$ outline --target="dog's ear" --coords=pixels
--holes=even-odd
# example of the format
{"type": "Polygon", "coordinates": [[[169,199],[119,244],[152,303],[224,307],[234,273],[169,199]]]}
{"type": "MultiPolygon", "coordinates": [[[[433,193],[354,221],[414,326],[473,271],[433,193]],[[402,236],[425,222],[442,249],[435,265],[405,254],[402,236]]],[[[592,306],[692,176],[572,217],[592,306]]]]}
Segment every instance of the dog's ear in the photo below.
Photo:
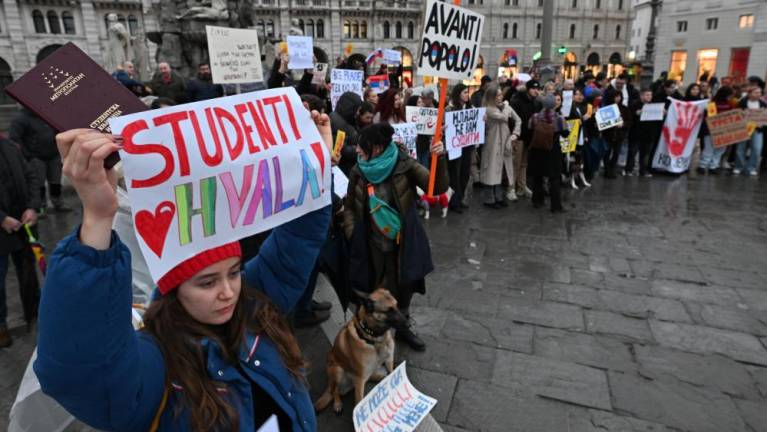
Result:
{"type": "Polygon", "coordinates": [[[370,294],[355,289],[354,292],[360,299],[360,305],[365,308],[366,311],[371,312],[375,309],[374,303],[370,298],[370,294]]]}

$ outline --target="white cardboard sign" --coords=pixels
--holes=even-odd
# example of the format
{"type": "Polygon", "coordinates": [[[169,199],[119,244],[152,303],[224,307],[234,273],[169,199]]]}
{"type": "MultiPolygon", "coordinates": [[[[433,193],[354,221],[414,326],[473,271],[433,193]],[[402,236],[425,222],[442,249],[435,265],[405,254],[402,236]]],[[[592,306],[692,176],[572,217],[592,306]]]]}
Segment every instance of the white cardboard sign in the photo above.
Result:
{"type": "Polygon", "coordinates": [[[573,90],[564,90],[562,93],[562,100],[561,115],[565,117],[569,116],[572,108],[573,96],[574,93],[573,90]]]}
{"type": "Polygon", "coordinates": [[[290,69],[313,69],[313,41],[312,37],[306,36],[287,36],[287,44],[289,60],[288,67],[290,69]]]}
{"type": "Polygon", "coordinates": [[[260,48],[258,42],[258,32],[254,29],[241,29],[211,26],[206,26],[206,30],[212,77],[213,82],[219,84],[239,84],[263,81],[263,77],[260,48]]]}
{"type": "Polygon", "coordinates": [[[418,133],[417,131],[417,123],[400,123],[398,124],[391,124],[394,130],[393,141],[404,145],[407,149],[410,156],[417,159],[417,153],[416,142],[418,133]]]}
{"type": "Polygon", "coordinates": [[[342,94],[350,91],[356,93],[361,97],[363,96],[362,86],[364,78],[364,71],[355,70],[341,69],[336,68],[331,71],[331,99],[332,107],[335,111],[336,103],[342,94]]]}
{"type": "Polygon", "coordinates": [[[663,120],[663,112],[665,107],[665,103],[650,103],[644,105],[641,112],[640,121],[658,121],[663,120]]]}
{"type": "Polygon", "coordinates": [[[599,131],[622,125],[623,121],[617,103],[600,108],[597,112],[595,117],[599,131]]]}
{"type": "Polygon", "coordinates": [[[401,51],[397,50],[389,49],[382,49],[382,63],[388,65],[400,65],[402,57],[401,51]]]}
{"type": "Polygon", "coordinates": [[[406,106],[406,121],[409,123],[417,123],[417,133],[420,135],[435,135],[438,112],[438,108],[429,108],[413,106],[406,106]]]}
{"type": "Polygon", "coordinates": [[[450,111],[445,113],[445,139],[446,147],[450,160],[455,159],[461,155],[461,149],[464,147],[483,144],[485,141],[485,108],[473,108],[464,110],[450,111]]]}
{"type": "Polygon", "coordinates": [[[426,10],[417,71],[418,75],[434,76],[442,78],[463,80],[471,77],[480,54],[480,42],[482,35],[484,20],[484,16],[467,9],[437,0],[428,0],[426,10]]]}
{"type": "Polygon", "coordinates": [[[308,113],[292,86],[237,95],[127,115],[109,121],[113,133],[122,135],[124,144],[121,156],[137,240],[155,283],[173,267],[205,250],[273,228],[330,203],[330,155],[308,113]]]}

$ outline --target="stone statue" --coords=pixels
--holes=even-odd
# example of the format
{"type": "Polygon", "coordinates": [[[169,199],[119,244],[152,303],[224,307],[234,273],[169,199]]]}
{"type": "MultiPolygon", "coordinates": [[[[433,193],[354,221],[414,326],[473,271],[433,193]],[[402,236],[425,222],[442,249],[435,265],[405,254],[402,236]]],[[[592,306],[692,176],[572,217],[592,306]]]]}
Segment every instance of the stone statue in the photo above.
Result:
{"type": "Polygon", "coordinates": [[[109,71],[114,71],[126,61],[132,61],[133,57],[130,34],[124,25],[118,21],[118,17],[114,12],[107,15],[108,24],[108,32],[107,59],[106,64],[109,71]]]}
{"type": "Polygon", "coordinates": [[[213,21],[224,20],[228,20],[229,16],[228,6],[226,0],[205,0],[200,2],[201,6],[193,6],[181,14],[176,17],[179,19],[202,20],[209,20],[213,21]]]}
{"type": "Polygon", "coordinates": [[[294,36],[304,36],[304,30],[299,27],[299,20],[294,18],[292,19],[291,20],[291,27],[289,30],[288,34],[294,36]]]}

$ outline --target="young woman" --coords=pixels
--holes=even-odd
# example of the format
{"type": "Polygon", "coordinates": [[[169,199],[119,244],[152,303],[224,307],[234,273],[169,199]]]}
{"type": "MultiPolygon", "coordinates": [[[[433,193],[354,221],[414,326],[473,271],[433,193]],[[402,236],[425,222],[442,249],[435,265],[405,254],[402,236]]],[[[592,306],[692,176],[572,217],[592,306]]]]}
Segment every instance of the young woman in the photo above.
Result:
{"type": "MultiPolygon", "coordinates": [[[[700,167],[705,170],[708,174],[717,175],[721,163],[722,155],[726,152],[727,147],[714,148],[710,134],[704,136],[704,144],[701,156],[700,167]]],[[[718,89],[711,103],[715,103],[717,114],[728,111],[733,108],[730,102],[731,97],[734,93],[731,87],[724,86],[718,89]]]]}
{"type": "MultiPolygon", "coordinates": [[[[361,133],[359,144],[357,148],[358,162],[350,172],[348,190],[344,212],[344,228],[346,236],[350,241],[350,287],[369,293],[382,286],[388,289],[397,299],[399,310],[409,317],[409,307],[414,292],[425,294],[425,276],[433,270],[428,238],[416,215],[417,187],[428,191],[429,171],[392,141],[394,130],[389,124],[379,123],[365,128],[361,133]]],[[[434,192],[435,196],[442,193],[448,188],[448,181],[442,143],[437,143],[431,147],[431,152],[439,154],[434,192]]],[[[397,329],[396,336],[415,350],[423,351],[426,345],[409,327],[397,329]]]]}
{"type": "Polygon", "coordinates": [[[584,188],[592,186],[586,180],[583,171],[583,151],[585,138],[584,137],[584,123],[591,118],[593,114],[591,105],[585,102],[582,89],[575,89],[573,93],[573,101],[570,113],[566,118],[568,120],[579,120],[580,124],[578,142],[575,150],[570,156],[569,172],[570,184],[573,189],[578,189],[578,180],[584,188]]]}
{"type": "MultiPolygon", "coordinates": [[[[746,171],[751,176],[758,176],[759,160],[762,154],[763,146],[763,138],[765,127],[761,127],[755,129],[749,140],[738,143],[736,149],[736,155],[735,168],[732,175],[740,175],[741,171],[746,171]],[[746,158],[746,151],[748,147],[750,154],[746,158]]],[[[738,106],[742,109],[752,109],[757,110],[767,108],[767,104],[762,99],[762,89],[758,86],[754,86],[750,90],[745,98],[740,101],[738,106]]]]}
{"type": "Polygon", "coordinates": [[[569,133],[566,121],[555,112],[555,100],[552,94],[544,98],[542,111],[530,118],[530,129],[534,132],[530,148],[528,169],[533,178],[533,193],[532,202],[535,208],[544,206],[544,195],[543,178],[547,177],[549,181],[549,189],[552,212],[564,212],[561,202],[561,183],[560,176],[562,169],[561,147],[559,143],[560,137],[567,137],[569,133]],[[548,149],[543,148],[542,143],[538,143],[541,136],[552,140],[548,149]]]}
{"type": "MultiPolygon", "coordinates": [[[[471,165],[475,151],[475,146],[472,145],[461,149],[461,156],[453,160],[448,160],[448,166],[450,186],[453,190],[453,194],[450,200],[449,207],[452,212],[462,213],[464,209],[469,207],[464,203],[464,196],[469,180],[471,165]]],[[[472,108],[470,101],[469,89],[466,85],[459,83],[453,88],[449,105],[446,111],[457,111],[472,108]]]]}
{"type": "MultiPolygon", "coordinates": [[[[144,328],[136,333],[131,326],[131,254],[111,228],[117,208],[114,170],[104,170],[103,160],[121,146],[113,136],[78,128],[56,136],[65,171],[83,203],[83,221],[73,234],[61,241],[50,260],[39,315],[38,356],[33,367],[43,390],[77,418],[98,429],[134,431],[256,431],[272,414],[277,416],[280,430],[315,432],[316,420],[303,373],[304,360],[284,317],[302,294],[326,234],[330,213],[330,205],[274,229],[256,258],[242,265],[237,241],[204,251],[175,267],[158,281],[158,296],[152,301],[144,317],[144,328]]],[[[328,116],[312,113],[327,147],[332,145],[328,116]]]]}
{"type": "MultiPolygon", "coordinates": [[[[504,192],[501,184],[504,167],[510,183],[512,183],[514,178],[512,153],[512,142],[518,138],[521,128],[521,119],[507,102],[503,100],[503,95],[497,84],[493,83],[487,87],[481,104],[486,108],[485,144],[482,153],[480,172],[480,181],[484,186],[483,206],[496,209],[509,206],[505,199],[504,192]],[[513,120],[515,126],[513,131],[509,131],[509,119],[513,120]]],[[[510,185],[509,189],[513,191],[513,185],[510,185]]]]}
{"type": "Polygon", "coordinates": [[[377,122],[383,122],[391,124],[405,123],[405,110],[403,101],[401,95],[397,89],[388,89],[382,94],[380,96],[378,104],[377,122]]]}

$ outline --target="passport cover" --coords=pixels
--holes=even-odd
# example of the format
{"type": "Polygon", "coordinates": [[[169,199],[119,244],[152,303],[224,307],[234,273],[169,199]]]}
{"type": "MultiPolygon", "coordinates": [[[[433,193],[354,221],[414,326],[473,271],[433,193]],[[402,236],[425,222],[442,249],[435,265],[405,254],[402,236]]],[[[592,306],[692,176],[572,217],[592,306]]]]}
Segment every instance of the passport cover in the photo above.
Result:
{"type": "MultiPolygon", "coordinates": [[[[7,94],[36,114],[58,132],[76,128],[90,128],[109,134],[108,118],[148,110],[147,106],[129,90],[107,72],[74,44],[70,42],[54,52],[17,80],[5,88],[7,94]]],[[[114,153],[105,160],[105,167],[110,168],[119,161],[119,153],[114,153]]]]}

